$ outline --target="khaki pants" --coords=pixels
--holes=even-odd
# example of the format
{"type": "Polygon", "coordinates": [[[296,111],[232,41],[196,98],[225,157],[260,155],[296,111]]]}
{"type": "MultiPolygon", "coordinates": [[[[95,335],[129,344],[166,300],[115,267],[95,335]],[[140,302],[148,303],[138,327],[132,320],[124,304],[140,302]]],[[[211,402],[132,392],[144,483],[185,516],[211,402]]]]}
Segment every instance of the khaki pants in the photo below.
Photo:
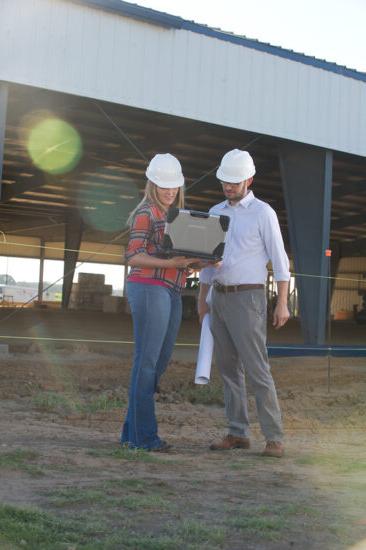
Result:
{"type": "Polygon", "coordinates": [[[229,425],[229,433],[235,436],[249,437],[249,425],[245,379],[246,375],[255,395],[258,417],[262,432],[266,440],[282,441],[283,437],[281,415],[274,383],[270,370],[266,346],[266,298],[264,289],[252,289],[229,293],[221,293],[213,288],[211,327],[215,343],[215,353],[216,363],[224,383],[225,410],[229,425]]]}

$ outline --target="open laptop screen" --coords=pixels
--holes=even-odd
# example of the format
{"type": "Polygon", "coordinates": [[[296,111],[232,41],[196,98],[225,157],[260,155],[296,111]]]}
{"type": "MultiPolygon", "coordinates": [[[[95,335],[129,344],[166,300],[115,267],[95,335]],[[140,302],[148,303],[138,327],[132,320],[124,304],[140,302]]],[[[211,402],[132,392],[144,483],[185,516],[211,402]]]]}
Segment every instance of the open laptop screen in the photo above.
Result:
{"type": "Polygon", "coordinates": [[[171,255],[175,255],[190,256],[215,261],[221,259],[224,251],[225,241],[230,220],[228,216],[207,213],[198,211],[174,208],[169,208],[165,230],[163,244],[163,248],[165,252],[171,255]]]}

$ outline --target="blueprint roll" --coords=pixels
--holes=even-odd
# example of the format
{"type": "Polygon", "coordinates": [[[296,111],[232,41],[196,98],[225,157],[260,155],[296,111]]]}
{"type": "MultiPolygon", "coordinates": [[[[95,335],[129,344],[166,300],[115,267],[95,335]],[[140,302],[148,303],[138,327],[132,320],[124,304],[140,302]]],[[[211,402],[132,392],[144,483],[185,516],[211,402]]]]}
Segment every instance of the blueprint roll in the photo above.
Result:
{"type": "Polygon", "coordinates": [[[210,328],[210,314],[207,312],[203,319],[202,323],[200,341],[195,376],[195,383],[203,385],[208,383],[210,379],[211,367],[213,352],[214,342],[212,334],[210,328]]]}

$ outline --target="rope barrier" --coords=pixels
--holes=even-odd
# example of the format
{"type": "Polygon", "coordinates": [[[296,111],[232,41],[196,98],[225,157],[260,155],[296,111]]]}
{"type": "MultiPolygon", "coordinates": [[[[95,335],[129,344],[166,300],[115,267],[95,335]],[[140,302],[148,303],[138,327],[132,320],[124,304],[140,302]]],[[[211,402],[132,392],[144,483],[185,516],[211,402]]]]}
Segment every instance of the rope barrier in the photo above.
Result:
{"type": "MultiPolygon", "coordinates": [[[[29,341],[52,342],[82,343],[101,344],[134,345],[134,340],[113,340],[99,339],[77,338],[46,337],[32,336],[28,336],[0,335],[0,339],[5,340],[24,340],[29,341]]],[[[366,355],[366,347],[360,346],[325,346],[283,345],[267,345],[267,349],[270,351],[293,351],[320,352],[324,353],[331,352],[341,353],[344,352],[358,352],[366,355]]],[[[176,342],[174,346],[178,347],[199,348],[199,342],[176,342]]]]}
{"type": "MultiPolygon", "coordinates": [[[[128,229],[120,234],[111,241],[105,244],[101,251],[94,251],[83,249],[75,249],[63,247],[56,247],[45,245],[41,245],[24,243],[8,241],[4,232],[0,230],[0,234],[3,236],[3,241],[0,245],[4,245],[33,248],[38,248],[46,250],[52,250],[62,252],[67,252],[82,253],[86,254],[91,253],[90,257],[81,263],[84,263],[93,256],[101,255],[102,256],[108,256],[121,258],[121,254],[119,254],[108,252],[103,252],[103,248],[112,245],[113,241],[127,234],[128,229]]],[[[293,272],[291,270],[290,275],[296,277],[305,277],[322,279],[348,282],[363,283],[366,291],[366,278],[358,279],[349,277],[345,277],[321,275],[293,272]]],[[[269,273],[273,274],[273,270],[268,270],[269,273]]]]}

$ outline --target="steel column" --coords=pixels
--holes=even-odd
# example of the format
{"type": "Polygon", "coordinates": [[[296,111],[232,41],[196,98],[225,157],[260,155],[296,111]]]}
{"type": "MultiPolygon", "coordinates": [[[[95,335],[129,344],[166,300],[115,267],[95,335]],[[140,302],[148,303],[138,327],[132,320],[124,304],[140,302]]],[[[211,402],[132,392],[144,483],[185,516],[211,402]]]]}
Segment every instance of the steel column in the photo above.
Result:
{"type": "Polygon", "coordinates": [[[331,151],[299,144],[286,143],[280,145],[280,162],[282,179],[287,211],[291,250],[294,262],[298,292],[301,323],[303,335],[305,343],[317,345],[324,343],[328,306],[328,262],[324,252],[329,246],[330,239],[332,164],[333,156],[331,151]]]}
{"type": "Polygon", "coordinates": [[[40,239],[40,256],[39,273],[38,294],[38,303],[42,305],[43,299],[44,277],[44,270],[45,248],[45,243],[44,239],[40,239]]]}
{"type": "Polygon", "coordinates": [[[83,222],[78,213],[74,211],[69,213],[66,218],[65,231],[64,271],[62,295],[62,308],[67,309],[69,304],[74,274],[81,242],[83,230],[83,222]]]}
{"type": "Polygon", "coordinates": [[[2,197],[2,181],[3,167],[3,163],[5,144],[6,119],[7,115],[8,95],[8,85],[4,82],[0,82],[0,201],[2,197]]]}

